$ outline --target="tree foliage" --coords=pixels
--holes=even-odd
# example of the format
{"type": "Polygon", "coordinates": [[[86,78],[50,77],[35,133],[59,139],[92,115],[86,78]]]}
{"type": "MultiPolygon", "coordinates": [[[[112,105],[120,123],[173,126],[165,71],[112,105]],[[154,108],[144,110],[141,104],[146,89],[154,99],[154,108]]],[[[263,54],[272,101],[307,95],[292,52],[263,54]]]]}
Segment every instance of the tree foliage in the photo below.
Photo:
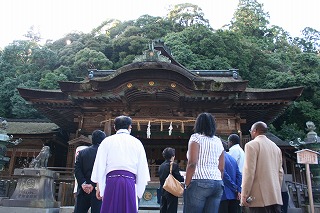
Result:
{"type": "Polygon", "coordinates": [[[43,46],[38,43],[42,37],[32,26],[25,35],[28,40],[18,40],[6,46],[0,53],[0,100],[0,116],[10,118],[34,118],[42,116],[26,103],[19,95],[15,88],[19,87],[49,89],[59,89],[58,81],[78,81],[86,78],[88,69],[117,69],[132,62],[137,55],[141,55],[154,39],[162,39],[171,50],[173,57],[186,68],[196,70],[215,70],[238,69],[242,78],[249,81],[249,86],[257,88],[283,88],[295,86],[304,86],[304,91],[301,97],[292,104],[272,125],[273,131],[283,139],[291,140],[301,134],[300,130],[304,129],[306,121],[311,120],[320,127],[320,84],[320,58],[319,54],[320,34],[318,30],[308,27],[304,29],[301,37],[292,38],[281,26],[270,26],[268,13],[264,11],[263,5],[256,0],[240,0],[238,6],[228,28],[213,30],[200,7],[188,3],[175,5],[170,9],[165,17],[151,16],[147,14],[141,16],[135,20],[121,21],[114,19],[108,19],[92,29],[90,33],[75,32],[70,33],[55,41],[48,41],[43,46]]]}
{"type": "Polygon", "coordinates": [[[231,26],[230,29],[236,32],[238,32],[246,36],[261,37],[266,36],[268,24],[269,24],[269,14],[263,11],[263,4],[259,4],[257,0],[239,0],[238,8],[237,9],[231,22],[231,26]]]}
{"type": "Polygon", "coordinates": [[[167,16],[168,16],[168,18],[177,29],[191,26],[195,24],[199,24],[205,26],[209,28],[210,27],[209,22],[208,20],[204,18],[204,14],[202,10],[199,6],[193,4],[187,3],[183,3],[185,4],[178,4],[174,6],[173,7],[169,12],[167,16]]]}

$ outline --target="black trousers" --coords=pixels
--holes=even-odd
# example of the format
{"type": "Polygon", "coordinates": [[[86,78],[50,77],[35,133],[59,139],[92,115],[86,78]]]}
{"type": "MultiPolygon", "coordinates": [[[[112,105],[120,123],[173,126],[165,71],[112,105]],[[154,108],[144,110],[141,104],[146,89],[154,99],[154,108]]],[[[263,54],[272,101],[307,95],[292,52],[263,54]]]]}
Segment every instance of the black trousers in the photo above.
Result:
{"type": "Polygon", "coordinates": [[[233,199],[235,200],[222,200],[220,203],[219,209],[219,213],[241,213],[241,206],[239,204],[240,202],[241,201],[233,199]]]}
{"type": "Polygon", "coordinates": [[[249,212],[252,213],[281,213],[281,205],[279,205],[275,204],[277,205],[273,205],[262,207],[249,207],[249,212]]]}
{"type": "Polygon", "coordinates": [[[177,213],[178,201],[178,197],[175,196],[163,190],[163,193],[161,198],[160,213],[177,213]]]}
{"type": "Polygon", "coordinates": [[[76,198],[75,207],[74,213],[87,213],[90,207],[91,207],[91,213],[100,213],[100,212],[102,201],[97,199],[96,196],[96,190],[94,190],[89,194],[85,193],[81,188],[81,190],[77,196],[76,198]]]}
{"type": "Polygon", "coordinates": [[[288,192],[282,192],[282,197],[283,205],[281,207],[281,212],[283,213],[287,213],[288,209],[288,206],[289,196],[288,192]]]}

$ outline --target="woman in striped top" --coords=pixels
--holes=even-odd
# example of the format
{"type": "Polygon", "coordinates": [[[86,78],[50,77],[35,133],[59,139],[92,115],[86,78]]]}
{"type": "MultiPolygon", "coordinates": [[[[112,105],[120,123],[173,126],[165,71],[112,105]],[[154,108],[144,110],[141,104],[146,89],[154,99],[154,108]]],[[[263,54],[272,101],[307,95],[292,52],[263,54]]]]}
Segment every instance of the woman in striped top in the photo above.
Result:
{"type": "Polygon", "coordinates": [[[224,149],[221,140],[215,136],[216,128],[216,123],[214,117],[209,113],[200,113],[196,120],[194,128],[195,133],[190,136],[187,155],[188,161],[186,171],[186,179],[185,181],[186,189],[184,193],[184,213],[196,213],[207,212],[214,213],[218,212],[220,201],[223,191],[223,183],[222,179],[224,168],[224,149]]]}

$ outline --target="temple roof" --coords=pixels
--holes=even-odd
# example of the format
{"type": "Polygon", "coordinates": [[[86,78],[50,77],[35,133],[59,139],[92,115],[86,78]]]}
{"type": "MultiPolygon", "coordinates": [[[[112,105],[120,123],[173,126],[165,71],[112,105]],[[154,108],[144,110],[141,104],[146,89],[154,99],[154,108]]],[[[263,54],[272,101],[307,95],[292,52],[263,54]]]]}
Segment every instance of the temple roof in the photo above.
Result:
{"type": "Polygon", "coordinates": [[[38,121],[40,122],[31,121],[27,121],[22,120],[18,121],[8,121],[8,127],[6,130],[6,131],[8,135],[23,134],[43,134],[52,133],[56,132],[59,128],[60,127],[55,124],[50,122],[46,122],[38,121]]]}
{"type": "Polygon", "coordinates": [[[105,116],[114,117],[123,114],[135,117],[180,117],[195,118],[198,113],[205,111],[213,113],[226,113],[238,116],[243,120],[241,128],[246,132],[254,122],[259,120],[269,123],[275,119],[295,100],[302,95],[303,87],[297,87],[277,89],[270,89],[248,88],[248,81],[242,79],[237,70],[188,70],[173,59],[163,48],[161,54],[170,56],[170,62],[158,61],[147,61],[135,62],[115,70],[89,70],[89,78],[81,82],[73,82],[69,81],[59,82],[60,90],[41,90],[22,88],[18,88],[20,95],[38,110],[63,129],[70,132],[78,130],[78,116],[85,115],[98,116],[100,120],[105,116]]]}

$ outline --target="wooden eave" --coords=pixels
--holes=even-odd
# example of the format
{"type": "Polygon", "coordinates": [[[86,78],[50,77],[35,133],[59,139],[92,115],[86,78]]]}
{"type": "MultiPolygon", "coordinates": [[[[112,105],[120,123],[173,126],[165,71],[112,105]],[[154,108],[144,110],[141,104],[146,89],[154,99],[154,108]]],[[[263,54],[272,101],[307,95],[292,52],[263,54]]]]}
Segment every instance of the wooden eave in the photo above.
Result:
{"type": "Polygon", "coordinates": [[[303,91],[304,87],[291,87],[291,88],[271,89],[263,89],[247,88],[243,94],[244,95],[240,98],[250,101],[251,100],[273,100],[277,99],[281,101],[282,100],[289,100],[293,101],[300,97],[303,91]]]}
{"type": "Polygon", "coordinates": [[[142,89],[138,87],[128,88],[123,85],[112,92],[104,91],[76,92],[71,95],[66,95],[60,91],[52,92],[48,90],[48,95],[45,95],[46,91],[38,91],[34,94],[31,89],[24,89],[22,94],[27,96],[29,101],[31,101],[36,108],[59,126],[67,131],[74,132],[77,128],[77,124],[73,119],[78,115],[87,112],[103,113],[106,109],[111,110],[123,110],[132,108],[136,110],[146,107],[165,106],[175,109],[184,109],[185,112],[196,110],[200,107],[204,110],[212,112],[218,112],[239,113],[241,118],[246,119],[246,123],[243,128],[249,130],[251,123],[260,120],[269,123],[278,117],[286,108],[290,103],[300,96],[303,89],[302,87],[273,90],[250,89],[246,92],[239,93],[231,91],[193,91],[186,88],[172,88],[156,88],[150,90],[147,85],[142,89]],[[41,94],[42,99],[38,98],[38,94],[41,94]],[[54,96],[58,100],[53,100],[54,96]]]}
{"type": "Polygon", "coordinates": [[[247,88],[245,92],[241,93],[232,105],[231,109],[239,113],[241,118],[246,118],[247,122],[242,124],[242,129],[246,131],[250,129],[252,124],[257,121],[263,121],[267,123],[271,123],[280,116],[291,103],[301,96],[303,91],[303,87],[291,87],[293,88],[271,89],[259,89],[247,88]]]}
{"type": "Polygon", "coordinates": [[[77,128],[73,121],[74,117],[74,113],[81,110],[79,106],[69,99],[68,95],[64,93],[60,90],[41,90],[35,89],[17,88],[20,94],[26,101],[31,102],[35,109],[36,109],[61,128],[65,130],[70,132],[74,132],[77,128]]]}
{"type": "Polygon", "coordinates": [[[67,95],[60,90],[45,90],[33,89],[21,88],[17,88],[20,95],[22,97],[27,101],[31,102],[34,104],[40,103],[41,104],[47,104],[64,105],[73,105],[72,101],[69,100],[68,95],[67,95]]]}

